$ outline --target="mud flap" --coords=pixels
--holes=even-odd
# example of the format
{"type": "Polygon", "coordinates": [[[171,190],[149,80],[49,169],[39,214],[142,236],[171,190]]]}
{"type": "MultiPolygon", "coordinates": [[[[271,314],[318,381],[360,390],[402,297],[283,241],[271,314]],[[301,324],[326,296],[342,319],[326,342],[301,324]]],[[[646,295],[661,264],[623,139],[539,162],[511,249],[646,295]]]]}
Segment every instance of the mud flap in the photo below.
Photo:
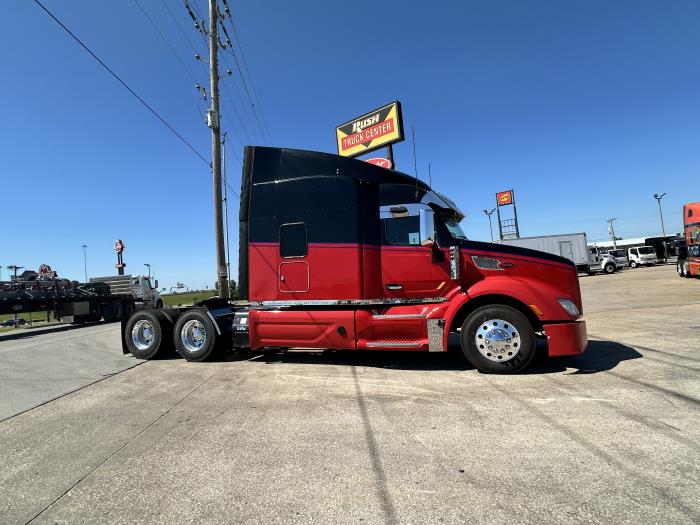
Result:
{"type": "Polygon", "coordinates": [[[120,337],[121,341],[122,350],[125,355],[130,353],[126,345],[125,338],[125,331],[128,318],[122,318],[121,321],[120,337]]]}

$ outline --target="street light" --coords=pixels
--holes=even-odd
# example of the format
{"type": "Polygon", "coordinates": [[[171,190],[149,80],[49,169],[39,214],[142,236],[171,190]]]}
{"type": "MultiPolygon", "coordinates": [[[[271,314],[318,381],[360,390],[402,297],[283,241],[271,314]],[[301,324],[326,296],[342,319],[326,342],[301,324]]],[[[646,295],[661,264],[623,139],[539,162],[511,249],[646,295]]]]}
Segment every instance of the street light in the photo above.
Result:
{"type": "Polygon", "coordinates": [[[668,259],[668,254],[665,229],[661,204],[661,200],[666,194],[665,192],[660,195],[656,193],[653,195],[657,202],[659,210],[660,218],[662,229],[664,252],[665,259],[668,259]]]}
{"type": "Polygon", "coordinates": [[[148,276],[150,280],[151,274],[151,264],[147,263],[144,263],[144,266],[148,267],[148,276]]]}
{"type": "Polygon", "coordinates": [[[482,211],[488,216],[490,233],[491,240],[492,244],[494,242],[493,238],[492,225],[491,215],[496,211],[496,207],[489,212],[486,208],[482,211]]]}
{"type": "Polygon", "coordinates": [[[86,254],[87,245],[83,243],[82,247],[84,256],[84,273],[85,281],[83,282],[87,283],[88,281],[87,273],[86,254]]]}

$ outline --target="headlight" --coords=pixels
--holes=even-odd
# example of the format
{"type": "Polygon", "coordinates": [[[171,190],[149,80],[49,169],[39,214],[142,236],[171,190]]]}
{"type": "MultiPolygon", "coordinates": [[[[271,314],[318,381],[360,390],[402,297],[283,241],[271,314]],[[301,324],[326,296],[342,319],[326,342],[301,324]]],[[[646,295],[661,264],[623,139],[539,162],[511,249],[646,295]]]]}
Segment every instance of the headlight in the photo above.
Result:
{"type": "Polygon", "coordinates": [[[576,317],[581,316],[580,311],[576,304],[572,300],[560,298],[556,300],[566,312],[570,315],[576,317]]]}

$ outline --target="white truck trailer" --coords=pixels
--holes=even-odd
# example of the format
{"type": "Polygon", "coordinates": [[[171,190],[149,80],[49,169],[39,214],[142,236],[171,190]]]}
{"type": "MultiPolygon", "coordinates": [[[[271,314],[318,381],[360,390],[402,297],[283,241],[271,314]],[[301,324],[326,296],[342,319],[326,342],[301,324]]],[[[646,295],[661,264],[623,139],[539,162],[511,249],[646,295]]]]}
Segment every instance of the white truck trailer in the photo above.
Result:
{"type": "Polygon", "coordinates": [[[586,233],[572,233],[564,234],[505,239],[500,242],[503,244],[522,247],[562,256],[569,259],[575,263],[579,271],[591,274],[598,272],[612,273],[624,267],[614,256],[595,246],[587,246],[586,233]]]}

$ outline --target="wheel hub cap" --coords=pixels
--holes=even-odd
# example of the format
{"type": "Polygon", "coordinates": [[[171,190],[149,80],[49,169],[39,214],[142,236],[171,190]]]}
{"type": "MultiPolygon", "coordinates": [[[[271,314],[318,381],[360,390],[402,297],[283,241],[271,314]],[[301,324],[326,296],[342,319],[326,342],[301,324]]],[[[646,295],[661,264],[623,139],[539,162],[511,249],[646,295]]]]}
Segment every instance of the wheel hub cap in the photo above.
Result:
{"type": "Polygon", "coordinates": [[[500,319],[493,319],[482,323],[476,331],[475,340],[475,344],[478,351],[487,359],[496,362],[505,362],[511,360],[518,354],[521,344],[520,335],[517,329],[510,323],[500,319]]]}
{"type": "Polygon", "coordinates": [[[154,339],[154,331],[153,326],[148,320],[139,320],[133,327],[131,333],[132,341],[135,347],[140,350],[147,350],[152,346],[154,339]]]}
{"type": "Polygon", "coordinates": [[[189,320],[183,327],[181,333],[181,340],[185,349],[190,352],[196,352],[200,350],[204,347],[207,338],[206,334],[206,330],[204,326],[200,321],[194,320],[189,320]]]}

